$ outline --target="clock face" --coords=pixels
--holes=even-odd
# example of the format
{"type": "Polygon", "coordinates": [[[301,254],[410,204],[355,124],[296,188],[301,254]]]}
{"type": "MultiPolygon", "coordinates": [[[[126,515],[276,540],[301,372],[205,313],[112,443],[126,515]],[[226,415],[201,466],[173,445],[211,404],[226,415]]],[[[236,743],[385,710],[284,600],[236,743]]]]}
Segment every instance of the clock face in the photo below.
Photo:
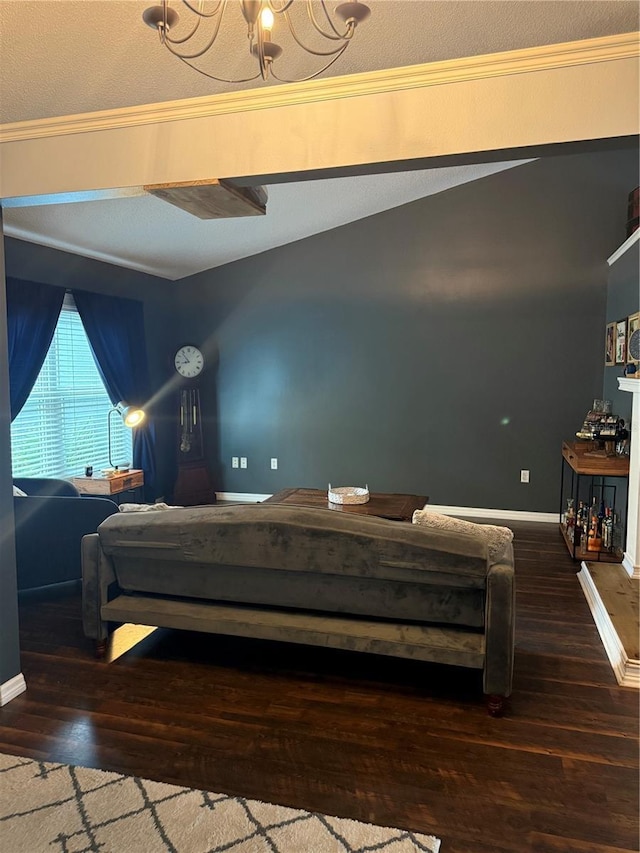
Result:
{"type": "Polygon", "coordinates": [[[201,351],[196,347],[192,345],[186,345],[179,348],[175,355],[174,362],[175,368],[180,375],[186,378],[195,378],[200,374],[204,366],[204,359],[201,351]]]}
{"type": "Polygon", "coordinates": [[[628,348],[628,352],[629,360],[638,361],[640,360],[640,329],[634,330],[629,339],[628,348]]]}

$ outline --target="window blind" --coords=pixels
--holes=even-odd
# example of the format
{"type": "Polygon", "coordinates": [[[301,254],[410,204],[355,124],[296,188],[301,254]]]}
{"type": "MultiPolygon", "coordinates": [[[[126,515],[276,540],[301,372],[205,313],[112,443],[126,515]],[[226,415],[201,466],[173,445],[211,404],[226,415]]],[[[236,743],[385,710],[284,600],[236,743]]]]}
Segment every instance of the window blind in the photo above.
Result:
{"type": "MultiPolygon", "coordinates": [[[[107,421],[112,405],[95,362],[89,342],[71,294],[66,294],[52,343],[40,373],[27,402],[11,426],[13,469],[14,476],[69,477],[83,475],[86,465],[92,465],[96,473],[109,467],[108,430],[107,421]]],[[[111,418],[111,456],[114,464],[132,463],[132,431],[124,426],[120,417],[113,414],[111,418]]]]}

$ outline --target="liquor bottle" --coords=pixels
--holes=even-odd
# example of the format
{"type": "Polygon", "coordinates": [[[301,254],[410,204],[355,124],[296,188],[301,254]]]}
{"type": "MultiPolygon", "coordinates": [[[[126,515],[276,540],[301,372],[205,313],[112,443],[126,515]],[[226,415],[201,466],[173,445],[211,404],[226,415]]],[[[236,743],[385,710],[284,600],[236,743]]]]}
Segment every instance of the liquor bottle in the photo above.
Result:
{"type": "Polygon", "coordinates": [[[624,527],[621,521],[620,514],[615,512],[616,511],[612,508],[611,516],[612,520],[612,551],[616,553],[622,552],[624,545],[623,540],[624,527]]]}
{"type": "Polygon", "coordinates": [[[575,549],[581,546],[584,530],[586,508],[583,501],[580,501],[578,510],[575,521],[573,532],[574,536],[573,540],[575,549]]]}
{"type": "Polygon", "coordinates": [[[564,527],[566,532],[569,537],[573,537],[573,528],[575,521],[575,517],[574,500],[570,497],[567,501],[567,507],[564,516],[564,527]]]}
{"type": "Polygon", "coordinates": [[[613,523],[611,513],[611,507],[606,507],[605,515],[602,526],[602,549],[606,551],[611,551],[613,544],[613,523]]]}
{"type": "Polygon", "coordinates": [[[605,508],[604,495],[602,495],[598,512],[597,516],[598,522],[598,532],[601,537],[602,535],[602,527],[605,516],[605,508]]]}
{"type": "Polygon", "coordinates": [[[598,529],[598,523],[597,514],[592,514],[591,521],[587,539],[587,550],[592,551],[600,551],[601,549],[602,541],[598,529]]]}

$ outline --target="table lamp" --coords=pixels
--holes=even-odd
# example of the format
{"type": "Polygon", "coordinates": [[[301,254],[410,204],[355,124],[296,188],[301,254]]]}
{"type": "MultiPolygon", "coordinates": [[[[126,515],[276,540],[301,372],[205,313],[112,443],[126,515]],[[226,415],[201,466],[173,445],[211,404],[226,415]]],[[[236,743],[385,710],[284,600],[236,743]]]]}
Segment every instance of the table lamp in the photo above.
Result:
{"type": "Polygon", "coordinates": [[[112,468],[116,471],[118,470],[118,465],[114,465],[112,458],[111,418],[114,413],[118,414],[126,427],[134,428],[140,425],[144,421],[146,414],[143,409],[128,405],[124,401],[120,401],[109,410],[108,415],[108,442],[109,462],[112,468]]]}

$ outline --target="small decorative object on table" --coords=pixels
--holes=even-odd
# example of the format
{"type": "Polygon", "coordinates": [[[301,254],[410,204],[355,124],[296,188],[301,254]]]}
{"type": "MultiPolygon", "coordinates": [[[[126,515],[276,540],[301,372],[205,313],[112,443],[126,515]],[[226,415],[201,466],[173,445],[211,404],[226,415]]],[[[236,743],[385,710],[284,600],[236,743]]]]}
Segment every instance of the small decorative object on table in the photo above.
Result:
{"type": "Polygon", "coordinates": [[[580,430],[576,432],[576,438],[593,443],[593,448],[587,451],[587,455],[600,456],[616,456],[616,443],[620,440],[624,426],[624,420],[611,413],[611,401],[595,399],[592,408],[587,414],[580,430]]]}
{"type": "Polygon", "coordinates": [[[368,485],[363,488],[359,487],[339,487],[333,488],[329,483],[328,490],[328,498],[329,502],[339,504],[363,504],[369,501],[370,495],[368,485]]]}

